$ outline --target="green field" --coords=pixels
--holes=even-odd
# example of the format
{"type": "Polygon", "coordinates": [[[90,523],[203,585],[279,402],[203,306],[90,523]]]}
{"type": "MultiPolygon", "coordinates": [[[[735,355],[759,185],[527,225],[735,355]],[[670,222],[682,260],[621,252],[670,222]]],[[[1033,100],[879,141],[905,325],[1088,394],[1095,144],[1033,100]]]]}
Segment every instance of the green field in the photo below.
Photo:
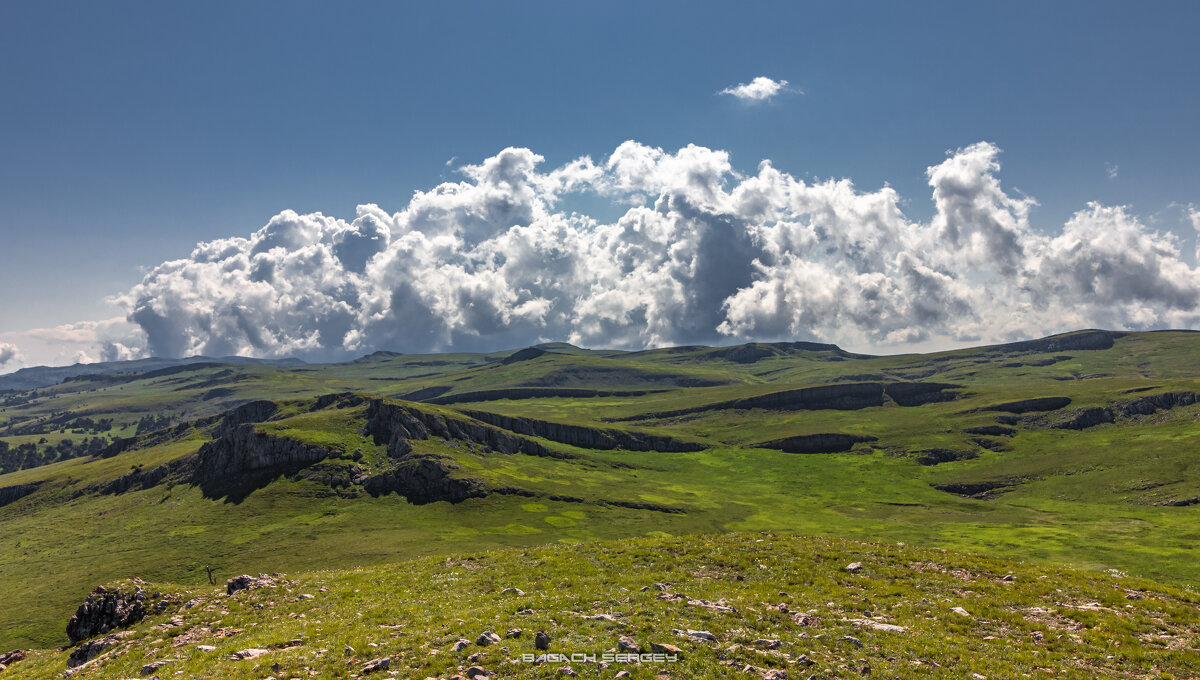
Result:
{"type": "MultiPolygon", "coordinates": [[[[1182,395],[1200,394],[1200,334],[1183,332],[1111,334],[1091,332],[1028,343],[923,355],[866,357],[824,346],[759,344],[728,348],[678,348],[636,352],[591,352],[558,344],[514,355],[374,355],[352,363],[302,366],[236,365],[84,377],[10,397],[0,412],[0,439],[13,445],[70,435],[72,418],[113,419],[106,437],[130,439],[112,455],[83,457],[0,475],[0,493],[19,487],[32,491],[0,506],[0,589],[37,606],[0,609],[0,648],[61,646],[65,621],[94,585],[131,576],[188,587],[207,583],[206,564],[221,578],[243,573],[352,569],[428,556],[463,556],[491,550],[611,540],[751,532],[805,535],[948,549],[979,559],[1003,558],[1100,574],[1110,569],[1185,590],[1199,584],[1200,494],[1200,405],[1182,395]],[[296,442],[308,460],[249,470],[234,466],[204,481],[190,468],[207,442],[222,443],[223,413],[255,399],[275,402],[269,415],[244,424],[256,442],[296,442]],[[412,450],[401,453],[370,431],[373,403],[408,409],[427,418],[525,443],[531,453],[505,453],[475,437],[437,435],[407,439],[412,450]],[[374,492],[368,479],[410,475],[416,463],[439,466],[447,488],[471,490],[463,500],[411,503],[401,491],[374,492]],[[840,451],[788,453],[770,442],[831,433],[860,439],[840,451]],[[939,384],[946,400],[906,405],[890,385],[939,384]],[[1056,428],[1088,409],[1105,409],[1109,421],[1078,429],[1056,428]],[[136,422],[148,416],[169,416],[170,426],[133,439],[136,422]],[[1021,414],[994,409],[1013,402],[1051,397],[1063,399],[1021,414]],[[815,387],[805,398],[778,395],[815,387]],[[316,401],[335,392],[358,396],[316,401]]],[[[830,448],[824,439],[809,439],[803,445],[830,448]]]]}

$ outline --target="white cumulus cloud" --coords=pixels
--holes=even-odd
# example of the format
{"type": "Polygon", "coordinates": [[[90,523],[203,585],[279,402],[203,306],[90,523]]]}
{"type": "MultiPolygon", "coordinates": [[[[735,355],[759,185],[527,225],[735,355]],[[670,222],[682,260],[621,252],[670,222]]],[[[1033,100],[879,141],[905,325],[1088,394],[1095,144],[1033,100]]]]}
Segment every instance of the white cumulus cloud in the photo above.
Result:
{"type": "Polygon", "coordinates": [[[743,83],[723,89],[718,94],[734,96],[739,99],[753,101],[766,101],[784,91],[788,83],[788,80],[776,80],[763,76],[759,76],[747,83],[743,83]]]}
{"type": "MultiPolygon", "coordinates": [[[[1088,204],[1057,228],[1030,224],[1035,199],[1007,191],[1000,179],[999,149],[986,141],[953,151],[927,170],[934,215],[924,222],[905,216],[902,197],[891,187],[863,190],[847,179],[806,182],[763,160],[753,174],[737,173],[727,152],[690,144],[674,152],[628,140],[599,161],[586,156],[552,169],[530,149],[511,148],[460,169],[462,179],[417,192],[395,213],[373,204],[359,206],[352,219],[284,210],[255,231],[198,244],[190,254],[152,267],[141,282],[116,298],[128,317],[29,332],[13,341],[57,344],[66,359],[78,351],[106,360],[143,356],[238,355],[339,359],[380,349],[412,352],[494,350],[554,339],[590,346],[636,348],[661,345],[791,339],[821,340],[861,350],[903,350],[1025,338],[1083,327],[1140,328],[1200,326],[1200,269],[1184,261],[1177,237],[1151,229],[1125,207],[1088,204]],[[570,208],[608,201],[618,216],[601,220],[570,208]]],[[[1190,207],[1190,218],[1200,227],[1200,211],[1190,207]]]]}

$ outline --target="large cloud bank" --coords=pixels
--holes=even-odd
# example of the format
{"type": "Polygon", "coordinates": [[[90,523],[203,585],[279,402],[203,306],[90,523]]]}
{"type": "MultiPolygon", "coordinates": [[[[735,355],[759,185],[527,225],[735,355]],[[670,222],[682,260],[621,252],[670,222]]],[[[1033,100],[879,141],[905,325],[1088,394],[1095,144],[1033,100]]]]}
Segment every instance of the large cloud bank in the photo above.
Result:
{"type": "Polygon", "coordinates": [[[542,169],[542,158],[528,149],[510,148],[462,171],[464,180],[416,193],[399,213],[363,204],[353,220],[283,211],[251,235],[200,243],[187,258],[161,263],[118,300],[144,336],[106,349],[106,354],[295,356],[332,359],[386,348],[401,351],[482,350],[560,339],[586,346],[627,347],[785,339],[820,339],[862,349],[1008,340],[1091,326],[1114,328],[1194,327],[1200,319],[1200,270],[1183,261],[1176,237],[1150,230],[1124,207],[1089,204],[1052,234],[1030,227],[1031,198],[1007,194],[999,179],[998,148],[986,142],[958,150],[927,171],[936,213],[926,224],[906,218],[895,190],[859,191],[848,179],[806,183],[763,161],[752,176],[737,174],[726,152],[690,145],[673,153],[628,141],[600,163],[585,157],[558,168],[542,169]],[[604,222],[569,210],[581,194],[609,201],[621,216],[604,222]]]}

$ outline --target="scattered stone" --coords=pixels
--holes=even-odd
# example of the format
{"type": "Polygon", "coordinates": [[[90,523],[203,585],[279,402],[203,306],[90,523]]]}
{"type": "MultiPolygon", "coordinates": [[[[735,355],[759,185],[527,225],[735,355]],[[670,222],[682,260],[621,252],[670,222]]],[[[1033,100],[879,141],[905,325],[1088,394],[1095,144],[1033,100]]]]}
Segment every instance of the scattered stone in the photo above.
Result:
{"type": "Polygon", "coordinates": [[[971,617],[971,615],[968,611],[961,607],[955,607],[950,610],[955,613],[965,617],[971,617]]]}
{"type": "Polygon", "coordinates": [[[623,680],[631,677],[631,675],[628,671],[622,670],[617,673],[614,677],[614,680],[623,680]]]}
{"type": "Polygon", "coordinates": [[[577,673],[571,667],[567,666],[563,666],[558,669],[558,674],[562,676],[569,677],[576,677],[577,673]]]}
{"type": "Polygon", "coordinates": [[[149,675],[155,672],[161,668],[168,665],[174,661],[169,659],[167,660],[160,660],[144,665],[141,669],[141,675],[149,675]]]}
{"type": "Polygon", "coordinates": [[[455,652],[460,652],[469,647],[470,647],[471,643],[469,640],[463,639],[459,639],[454,645],[452,649],[455,652]]]}
{"type": "Polygon", "coordinates": [[[618,641],[618,650],[625,652],[640,653],[640,648],[637,642],[630,637],[626,636],[621,636],[618,641]]]}
{"type": "Polygon", "coordinates": [[[486,678],[492,674],[490,672],[478,666],[472,666],[466,670],[466,677],[470,678],[482,677],[486,678]]]}
{"type": "Polygon", "coordinates": [[[1127,600],[1138,600],[1143,599],[1141,595],[1137,593],[1129,593],[1126,597],[1127,600]]]}
{"type": "Polygon", "coordinates": [[[535,610],[528,608],[520,610],[515,613],[521,615],[531,615],[535,613],[535,610]]]}
{"type": "Polygon", "coordinates": [[[802,654],[795,660],[795,664],[806,667],[814,665],[816,663],[804,654],[802,654]]]}
{"type": "Polygon", "coordinates": [[[505,595],[509,595],[524,596],[525,592],[519,588],[511,587],[502,590],[501,594],[505,595]]]}
{"type": "Polygon", "coordinates": [[[299,601],[308,600],[314,599],[314,596],[310,594],[302,594],[297,597],[298,602],[299,601]]]}
{"type": "Polygon", "coordinates": [[[515,639],[520,637],[523,632],[523,630],[519,628],[511,628],[506,631],[505,637],[509,639],[515,639]]]}
{"type": "Polygon", "coordinates": [[[496,643],[501,642],[500,636],[490,631],[482,632],[475,641],[475,644],[481,646],[487,646],[496,643]]]}
{"type": "Polygon", "coordinates": [[[850,642],[859,648],[863,647],[863,643],[857,638],[850,636],[844,636],[840,638],[839,637],[838,641],[846,641],[850,642]]]}
{"type": "Polygon", "coordinates": [[[534,639],[535,643],[535,648],[539,650],[548,650],[551,641],[551,637],[543,631],[538,631],[536,634],[534,639]]]}
{"type": "Polygon", "coordinates": [[[651,653],[670,654],[682,655],[683,650],[680,648],[670,644],[664,643],[651,643],[651,653]]]}
{"type": "Polygon", "coordinates": [[[707,631],[689,629],[685,630],[673,629],[671,633],[684,637],[711,642],[717,642],[717,638],[711,633],[707,631]]]}
{"type": "Polygon", "coordinates": [[[906,632],[906,627],[884,623],[868,619],[848,619],[847,621],[855,625],[872,628],[876,630],[894,632],[906,632]]]}
{"type": "Polygon", "coordinates": [[[584,620],[600,620],[605,621],[616,622],[617,618],[610,614],[603,614],[587,615],[583,615],[584,620]]]}
{"type": "Polygon", "coordinates": [[[210,645],[197,645],[196,648],[199,651],[215,651],[217,647],[210,645]]]}
{"type": "Polygon", "coordinates": [[[232,660],[238,660],[251,659],[269,653],[269,650],[257,648],[249,648],[243,650],[237,651],[232,654],[232,660]]]}
{"type": "Polygon", "coordinates": [[[764,680],[788,680],[788,675],[786,671],[773,669],[768,671],[762,676],[764,680]]]}
{"type": "Polygon", "coordinates": [[[853,562],[844,567],[844,570],[852,573],[861,570],[863,566],[861,562],[853,562]]]}
{"type": "Polygon", "coordinates": [[[751,644],[758,647],[770,650],[780,649],[781,641],[777,639],[756,639],[751,644]]]}
{"type": "Polygon", "coordinates": [[[242,575],[231,578],[227,582],[227,595],[231,596],[238,591],[271,587],[276,585],[275,580],[265,574],[259,574],[258,577],[247,575],[242,575]]]}
{"type": "Polygon", "coordinates": [[[388,670],[390,666],[390,657],[384,657],[371,660],[364,664],[362,668],[362,673],[370,673],[380,671],[388,670]]]}
{"type": "Polygon", "coordinates": [[[0,655],[0,664],[10,665],[23,660],[27,658],[27,650],[15,650],[10,652],[0,655]]]}
{"type": "Polygon", "coordinates": [[[150,629],[158,631],[165,631],[177,627],[182,626],[184,622],[183,618],[179,616],[174,616],[169,621],[155,625],[150,629]]]}
{"type": "Polygon", "coordinates": [[[134,592],[124,592],[120,590],[108,591],[102,586],[96,588],[79,607],[68,623],[66,631],[71,642],[76,643],[98,634],[107,633],[111,630],[126,627],[138,622],[146,616],[145,593],[139,588],[134,592]]]}

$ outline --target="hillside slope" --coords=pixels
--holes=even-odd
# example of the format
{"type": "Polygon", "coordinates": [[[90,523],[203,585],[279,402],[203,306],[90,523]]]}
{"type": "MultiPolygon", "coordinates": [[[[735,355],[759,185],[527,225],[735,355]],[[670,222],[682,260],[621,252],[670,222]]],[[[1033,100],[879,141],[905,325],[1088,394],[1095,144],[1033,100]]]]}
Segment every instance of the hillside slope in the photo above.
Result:
{"type": "Polygon", "coordinates": [[[188,584],[204,583],[207,564],[220,574],[355,567],[426,555],[635,537],[742,531],[795,532],[908,543],[1096,570],[1115,569],[1177,585],[1200,584],[1195,551],[1200,504],[1200,334],[1086,331],[1024,343],[928,355],[866,357],[800,342],[603,355],[550,346],[493,355],[375,355],[350,364],[313,366],[192,366],[112,377],[87,377],[11,397],[0,413],[0,441],[36,448],[85,433],[103,444],[85,455],[0,476],[0,589],[32,596],[36,608],[0,608],[0,647],[61,645],[61,619],[95,584],[128,576],[188,584]]]}
{"type": "Polygon", "coordinates": [[[895,545],[750,534],[649,539],[464,554],[362,569],[271,575],[227,596],[227,587],[186,588],[127,581],[113,584],[95,599],[143,591],[150,614],[127,631],[111,630],[69,650],[36,652],[4,673],[11,680],[61,677],[73,653],[79,661],[99,651],[73,678],[184,677],[193,678],[360,677],[450,678],[483,674],[506,678],[604,677],[683,678],[885,677],[890,678],[1092,678],[1195,677],[1200,671],[1200,599],[1196,594],[1121,576],[1104,576],[895,545]]]}

